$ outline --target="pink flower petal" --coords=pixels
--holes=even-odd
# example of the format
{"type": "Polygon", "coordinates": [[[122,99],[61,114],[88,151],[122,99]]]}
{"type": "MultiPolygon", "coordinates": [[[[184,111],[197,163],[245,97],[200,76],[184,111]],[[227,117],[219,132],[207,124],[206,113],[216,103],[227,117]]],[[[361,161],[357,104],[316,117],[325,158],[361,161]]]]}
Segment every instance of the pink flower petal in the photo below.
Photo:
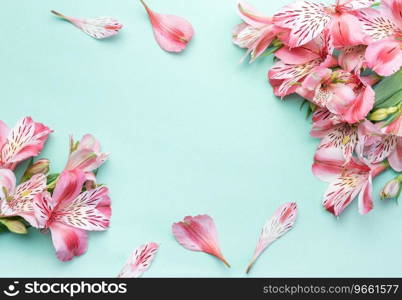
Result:
{"type": "Polygon", "coordinates": [[[118,34],[120,29],[122,29],[123,25],[119,23],[116,19],[109,17],[99,17],[91,19],[81,19],[65,16],[64,15],[52,10],[51,12],[56,15],[70,22],[87,34],[96,39],[102,39],[110,37],[118,34]]]}
{"type": "Polygon", "coordinates": [[[136,278],[141,276],[150,266],[158,250],[159,246],[158,244],[151,242],[139,247],[132,253],[124,266],[118,275],[119,278],[136,278]]]}
{"type": "Polygon", "coordinates": [[[351,124],[364,120],[373,107],[375,100],[375,91],[368,85],[362,89],[359,93],[356,98],[351,105],[350,105],[343,111],[342,116],[345,121],[351,124]]]}
{"type": "Polygon", "coordinates": [[[194,217],[190,216],[185,217],[183,221],[172,224],[172,232],[178,242],[187,249],[194,251],[201,251],[213,255],[222,261],[226,266],[230,267],[229,263],[225,259],[222,254],[219,245],[215,224],[212,218],[207,215],[199,215],[194,217]]]}
{"type": "Polygon", "coordinates": [[[165,15],[157,13],[153,11],[147,6],[143,0],[141,0],[149,16],[156,41],[163,50],[170,52],[180,52],[185,49],[192,38],[193,34],[193,27],[188,21],[181,17],[173,15],[165,15]]]}
{"type": "Polygon", "coordinates": [[[271,17],[267,17],[259,13],[253,6],[248,3],[244,1],[240,1],[237,6],[238,13],[244,22],[254,27],[255,28],[259,28],[272,24],[272,19],[271,17]]]}
{"type": "Polygon", "coordinates": [[[335,48],[340,48],[354,46],[364,43],[366,37],[361,28],[361,24],[358,18],[351,14],[347,13],[341,13],[343,14],[333,16],[332,19],[330,29],[331,27],[331,34],[333,39],[333,43],[335,48]]]}
{"type": "Polygon", "coordinates": [[[260,236],[253,256],[251,261],[248,266],[246,272],[248,273],[258,258],[261,254],[267,247],[286,233],[292,228],[296,220],[297,214],[297,206],[295,202],[290,202],[283,205],[276,210],[274,214],[267,222],[263,228],[260,236]]]}
{"type": "Polygon", "coordinates": [[[320,59],[320,54],[314,51],[308,47],[304,46],[295,48],[289,48],[285,46],[275,52],[275,56],[287,64],[293,64],[295,65],[304,64],[316,59],[320,59]]]}
{"type": "Polygon", "coordinates": [[[402,138],[398,138],[397,144],[394,152],[392,152],[388,158],[388,160],[392,169],[398,172],[402,172],[402,138]]]}
{"type": "Polygon", "coordinates": [[[56,251],[56,255],[59,260],[63,261],[67,261],[71,260],[75,256],[79,256],[85,253],[87,249],[87,235],[86,231],[79,229],[57,222],[53,222],[49,228],[51,232],[52,240],[56,251]]]}
{"type": "Polygon", "coordinates": [[[274,22],[277,26],[291,29],[289,41],[289,45],[291,48],[298,47],[307,43],[319,36],[329,23],[332,17],[326,12],[324,4],[306,1],[299,1],[283,7],[281,11],[274,15],[274,22]]]}
{"type": "Polygon", "coordinates": [[[340,53],[338,60],[339,60],[339,64],[345,71],[349,72],[360,73],[360,71],[363,67],[365,62],[365,56],[366,46],[360,45],[358,46],[348,47],[344,49],[341,50],[340,53]]]}
{"type": "Polygon", "coordinates": [[[391,38],[384,39],[376,42],[369,45],[366,52],[366,59],[368,67],[372,68],[375,72],[382,76],[389,76],[395,73],[401,68],[402,64],[402,41],[397,40],[391,37],[391,38]]]}
{"type": "Polygon", "coordinates": [[[68,170],[80,169],[84,172],[91,172],[99,168],[108,158],[108,154],[101,152],[101,146],[98,140],[95,139],[95,137],[89,134],[85,134],[80,141],[74,143],[73,137],[70,137],[70,153],[68,161],[65,169],[68,170]]]}

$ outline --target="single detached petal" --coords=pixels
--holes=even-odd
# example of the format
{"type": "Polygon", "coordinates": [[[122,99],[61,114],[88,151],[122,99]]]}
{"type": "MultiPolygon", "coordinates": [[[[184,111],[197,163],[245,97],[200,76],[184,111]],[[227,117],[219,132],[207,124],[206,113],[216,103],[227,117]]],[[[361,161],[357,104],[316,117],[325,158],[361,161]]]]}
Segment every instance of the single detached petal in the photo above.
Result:
{"type": "Polygon", "coordinates": [[[210,216],[206,215],[199,215],[194,217],[190,216],[186,216],[183,221],[172,224],[172,232],[176,239],[181,245],[187,249],[194,251],[201,251],[212,255],[218,258],[229,267],[230,266],[223,256],[220,249],[217,235],[217,231],[213,220],[210,216]]]}
{"type": "Polygon", "coordinates": [[[153,11],[147,6],[143,0],[140,1],[144,6],[147,12],[152,25],[154,36],[157,42],[162,49],[169,52],[180,52],[184,50],[192,38],[193,34],[193,27],[188,21],[181,17],[173,15],[165,15],[157,13],[153,11]]]}
{"type": "Polygon", "coordinates": [[[96,39],[102,39],[113,36],[119,33],[119,30],[124,26],[115,19],[110,17],[99,17],[91,19],[80,19],[66,16],[57,12],[52,10],[51,12],[56,15],[70,22],[87,34],[96,39]]]}
{"type": "Polygon", "coordinates": [[[139,247],[132,253],[121,271],[118,275],[119,278],[136,278],[141,276],[150,266],[158,250],[159,246],[158,244],[151,242],[139,247]]]}
{"type": "Polygon", "coordinates": [[[246,272],[248,273],[254,264],[257,259],[266,248],[271,244],[290,230],[293,226],[296,220],[297,214],[297,206],[295,202],[290,202],[283,205],[276,210],[274,214],[267,222],[264,226],[260,235],[254,254],[250,263],[247,268],[246,272]]]}

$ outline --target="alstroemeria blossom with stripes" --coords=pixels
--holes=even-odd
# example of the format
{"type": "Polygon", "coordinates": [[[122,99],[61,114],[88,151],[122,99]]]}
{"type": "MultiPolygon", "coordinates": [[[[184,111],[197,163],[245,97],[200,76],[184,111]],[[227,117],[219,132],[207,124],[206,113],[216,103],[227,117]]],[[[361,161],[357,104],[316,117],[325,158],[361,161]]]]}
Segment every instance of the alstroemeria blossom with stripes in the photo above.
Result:
{"type": "Polygon", "coordinates": [[[19,163],[29,158],[36,156],[41,152],[48,137],[52,131],[42,123],[34,122],[31,117],[24,117],[14,126],[16,127],[10,129],[4,122],[0,120],[0,167],[14,170],[19,163]]]}
{"type": "Polygon", "coordinates": [[[37,174],[33,176],[28,180],[16,186],[16,178],[14,173],[8,169],[0,169],[0,218],[9,217],[14,217],[18,216],[22,217],[33,226],[37,226],[37,221],[34,214],[34,198],[39,194],[43,193],[46,189],[46,177],[42,174],[37,174]]]}
{"type": "Polygon", "coordinates": [[[292,48],[304,45],[320,35],[325,29],[329,30],[333,38],[334,46],[338,48],[348,47],[357,45],[364,44],[366,37],[361,27],[359,19],[357,16],[358,10],[370,7],[375,3],[375,0],[337,0],[335,4],[331,5],[327,5],[320,3],[308,1],[297,1],[282,8],[279,12],[274,15],[274,22],[277,26],[291,29],[288,45],[292,48]]]}
{"type": "Polygon", "coordinates": [[[107,187],[103,186],[82,192],[83,186],[86,179],[84,172],[80,169],[76,169],[71,171],[63,171],[58,180],[56,186],[52,195],[47,191],[35,196],[33,206],[37,222],[34,226],[41,229],[49,229],[51,233],[53,244],[56,250],[56,255],[59,260],[64,261],[70,260],[75,256],[83,255],[87,249],[87,231],[105,231],[109,226],[109,222],[111,214],[111,205],[107,187]]]}

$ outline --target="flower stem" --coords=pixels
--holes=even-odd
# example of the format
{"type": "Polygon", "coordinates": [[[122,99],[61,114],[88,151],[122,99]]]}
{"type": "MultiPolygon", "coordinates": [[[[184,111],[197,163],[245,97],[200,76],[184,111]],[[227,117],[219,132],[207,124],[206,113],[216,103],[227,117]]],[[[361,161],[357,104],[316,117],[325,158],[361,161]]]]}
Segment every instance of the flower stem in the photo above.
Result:
{"type": "Polygon", "coordinates": [[[68,18],[64,15],[56,11],[52,10],[51,9],[51,13],[52,13],[57,16],[64,19],[66,19],[68,18]]]}

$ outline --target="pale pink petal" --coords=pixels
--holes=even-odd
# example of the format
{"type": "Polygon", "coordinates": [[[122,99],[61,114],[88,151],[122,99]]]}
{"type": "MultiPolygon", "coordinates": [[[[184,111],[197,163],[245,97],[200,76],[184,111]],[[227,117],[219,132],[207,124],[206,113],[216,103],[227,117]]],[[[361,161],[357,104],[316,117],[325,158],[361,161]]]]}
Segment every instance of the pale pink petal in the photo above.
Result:
{"type": "Polygon", "coordinates": [[[296,220],[297,214],[297,204],[293,202],[289,202],[281,206],[276,210],[274,214],[266,223],[263,228],[261,233],[254,253],[252,259],[247,268],[246,272],[248,273],[258,258],[261,254],[267,247],[286,233],[293,227],[296,220]]]}
{"type": "Polygon", "coordinates": [[[368,174],[364,175],[357,174],[352,172],[347,172],[339,177],[334,181],[330,183],[328,188],[324,196],[323,203],[326,210],[330,212],[336,216],[339,216],[344,210],[358,194],[368,179],[368,174]]]}
{"type": "Polygon", "coordinates": [[[120,22],[113,18],[109,17],[99,17],[91,19],[81,19],[65,16],[55,11],[50,11],[54,14],[70,22],[87,34],[96,39],[102,39],[110,37],[115,35],[119,33],[119,31],[124,26],[120,22]]]}
{"type": "Polygon", "coordinates": [[[388,38],[376,42],[369,45],[366,52],[366,57],[367,65],[377,73],[382,76],[389,76],[393,74],[399,70],[402,65],[402,41],[397,40],[393,38],[388,38]]]}
{"type": "Polygon", "coordinates": [[[5,189],[8,195],[13,195],[16,185],[16,178],[14,174],[11,170],[7,169],[0,169],[0,198],[2,198],[2,199],[6,196],[8,196],[4,194],[4,189],[5,189]]]}
{"type": "Polygon", "coordinates": [[[402,28],[402,0],[382,0],[381,5],[382,3],[382,7],[387,15],[391,18],[394,23],[398,25],[399,28],[402,28]]]}
{"type": "Polygon", "coordinates": [[[274,65],[269,71],[268,76],[270,83],[274,88],[274,94],[283,98],[284,97],[296,91],[300,83],[299,81],[306,77],[309,73],[318,63],[314,61],[306,64],[301,65],[297,65],[285,64],[281,61],[277,61],[274,65]]]}
{"type": "Polygon", "coordinates": [[[304,64],[316,59],[320,59],[320,54],[316,52],[313,51],[307,47],[303,46],[295,48],[289,48],[285,46],[275,52],[275,56],[287,64],[293,64],[295,65],[304,64]]]}
{"type": "Polygon", "coordinates": [[[65,169],[68,170],[80,169],[84,172],[91,172],[99,168],[108,158],[108,154],[101,152],[101,146],[98,140],[90,134],[85,134],[79,142],[75,143],[72,137],[70,137],[70,142],[71,152],[65,169]]]}
{"type": "Polygon", "coordinates": [[[33,121],[31,117],[25,117],[19,121],[15,127],[8,134],[6,141],[1,150],[1,164],[7,168],[14,169],[17,163],[31,157],[38,155],[42,149],[49,135],[52,131],[44,125],[33,121]]]}
{"type": "Polygon", "coordinates": [[[181,245],[187,249],[194,251],[201,251],[212,255],[218,258],[229,267],[230,266],[223,256],[220,249],[217,235],[217,231],[213,220],[210,216],[206,215],[199,215],[194,217],[190,216],[185,217],[183,221],[176,223],[172,224],[172,232],[176,239],[181,245]]]}
{"type": "Polygon", "coordinates": [[[110,201],[108,194],[108,187],[102,186],[95,189],[83,192],[70,202],[62,202],[55,208],[54,214],[57,218],[57,221],[63,224],[89,231],[105,231],[109,226],[111,212],[110,201]],[[97,210],[100,205],[101,210],[97,210]]]}
{"type": "Polygon", "coordinates": [[[390,165],[394,170],[398,172],[402,172],[402,139],[400,138],[398,138],[397,144],[394,152],[392,152],[388,158],[390,165]]]}
{"type": "Polygon", "coordinates": [[[132,253],[124,266],[118,275],[119,278],[137,278],[141,276],[150,266],[155,257],[159,247],[157,243],[150,242],[139,247],[132,253]]]}
{"type": "Polygon", "coordinates": [[[323,138],[332,131],[333,127],[339,123],[339,121],[337,117],[333,114],[326,108],[317,108],[314,112],[312,117],[313,125],[311,130],[310,133],[311,136],[317,138],[323,138]]]}
{"type": "Polygon", "coordinates": [[[291,29],[289,43],[290,48],[298,47],[307,43],[319,36],[329,23],[332,17],[326,12],[323,4],[305,1],[298,1],[294,3],[283,7],[281,11],[274,15],[274,22],[277,26],[291,29]]]}
{"type": "Polygon", "coordinates": [[[35,220],[35,222],[31,223],[32,226],[40,229],[49,227],[48,226],[48,222],[50,219],[52,215],[54,209],[57,204],[53,200],[50,193],[46,191],[44,192],[36,195],[33,202],[33,208],[35,220]]]}
{"type": "Polygon", "coordinates": [[[332,18],[330,28],[334,46],[336,48],[340,48],[353,46],[365,43],[364,42],[366,37],[361,28],[361,25],[359,19],[353,15],[348,13],[342,13],[344,14],[334,15],[332,18]]]}
{"type": "Polygon", "coordinates": [[[364,120],[373,107],[375,100],[375,93],[371,86],[367,86],[362,89],[355,100],[346,109],[342,111],[342,118],[347,122],[351,124],[364,120]]]}
{"type": "Polygon", "coordinates": [[[87,233],[83,230],[79,229],[57,222],[53,222],[49,227],[51,233],[53,244],[55,248],[57,258],[62,261],[67,261],[71,260],[75,256],[79,256],[85,253],[87,249],[87,233]]]}
{"type": "Polygon", "coordinates": [[[13,200],[9,202],[9,205],[15,215],[21,216],[33,226],[37,223],[34,214],[34,210],[33,203],[36,196],[42,193],[46,190],[46,177],[42,174],[35,174],[32,178],[25,182],[17,186],[15,192],[13,196],[13,200]]]}
{"type": "Polygon", "coordinates": [[[252,50],[250,63],[254,61],[264,53],[266,49],[270,46],[272,42],[275,37],[275,32],[273,32],[269,27],[265,32],[263,32],[261,37],[257,40],[252,50]]]}
{"type": "Polygon", "coordinates": [[[338,1],[338,4],[341,8],[349,10],[359,10],[359,9],[371,7],[376,1],[377,0],[342,0],[338,1]]]}
{"type": "Polygon", "coordinates": [[[73,201],[80,193],[82,189],[83,185],[85,181],[85,174],[79,169],[75,169],[70,171],[63,171],[60,175],[53,193],[52,198],[55,203],[69,203],[73,201]]]}
{"type": "Polygon", "coordinates": [[[360,73],[361,69],[364,67],[366,46],[362,45],[357,45],[359,46],[347,47],[341,50],[338,58],[339,64],[345,71],[349,72],[360,73]]]}
{"type": "Polygon", "coordinates": [[[240,1],[237,6],[238,13],[244,22],[254,27],[255,28],[259,28],[272,24],[272,18],[270,17],[265,16],[259,13],[253,6],[248,3],[244,1],[240,1]]]}
{"type": "Polygon", "coordinates": [[[147,6],[143,0],[141,1],[147,12],[152,25],[154,36],[157,42],[162,49],[169,52],[180,52],[185,49],[192,38],[193,34],[193,27],[188,21],[181,17],[173,15],[165,15],[157,13],[153,11],[147,6]]]}
{"type": "Polygon", "coordinates": [[[8,127],[4,122],[0,120],[0,148],[6,143],[7,139],[7,138],[9,134],[10,129],[8,127]]]}
{"type": "Polygon", "coordinates": [[[356,96],[355,92],[352,87],[346,84],[340,83],[332,84],[327,88],[331,95],[331,98],[327,101],[326,106],[328,110],[337,115],[343,115],[356,101],[356,96]]]}
{"type": "Polygon", "coordinates": [[[334,127],[321,141],[318,147],[318,151],[319,151],[325,148],[338,148],[338,150],[342,152],[344,157],[345,161],[349,161],[351,159],[352,155],[357,143],[358,139],[357,131],[357,127],[351,126],[347,123],[343,123],[334,127]]]}
{"type": "Polygon", "coordinates": [[[363,32],[371,38],[368,41],[369,43],[387,38],[394,35],[397,30],[398,30],[395,24],[386,16],[380,11],[376,9],[370,8],[359,11],[358,16],[359,20],[362,26],[363,32]]]}
{"type": "Polygon", "coordinates": [[[315,90],[320,86],[322,81],[330,76],[332,72],[331,69],[319,66],[309,71],[311,71],[308,76],[304,79],[302,84],[303,88],[305,88],[311,91],[315,90]]]}
{"type": "Polygon", "coordinates": [[[368,179],[368,180],[360,192],[358,197],[358,201],[359,213],[363,215],[366,214],[373,209],[374,205],[373,206],[372,193],[372,180],[370,175],[368,179]]]}
{"type": "Polygon", "coordinates": [[[323,147],[315,152],[314,158],[314,162],[312,166],[312,171],[315,176],[320,180],[326,182],[332,182],[338,178],[342,173],[344,169],[344,166],[346,162],[342,150],[338,147],[331,147],[327,148],[323,147]]]}

